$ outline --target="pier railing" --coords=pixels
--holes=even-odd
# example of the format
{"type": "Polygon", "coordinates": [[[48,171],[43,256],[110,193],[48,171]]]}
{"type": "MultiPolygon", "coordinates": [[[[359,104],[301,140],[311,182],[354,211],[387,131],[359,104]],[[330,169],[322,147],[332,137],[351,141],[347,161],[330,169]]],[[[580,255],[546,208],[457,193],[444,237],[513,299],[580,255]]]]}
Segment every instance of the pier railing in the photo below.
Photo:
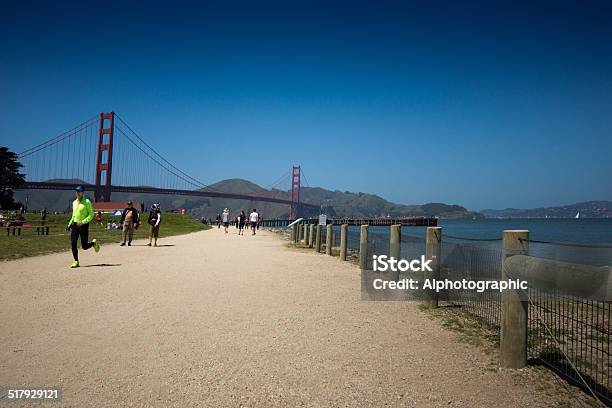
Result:
{"type": "MultiPolygon", "coordinates": [[[[389,226],[393,225],[412,226],[437,226],[438,219],[434,217],[399,217],[395,218],[331,218],[327,220],[327,224],[331,224],[335,226],[345,225],[354,226],[366,225],[373,226],[389,226]]],[[[272,228],[280,228],[285,227],[292,223],[295,220],[285,219],[275,219],[271,220],[262,220],[260,223],[261,226],[272,228]]],[[[318,224],[318,218],[309,218],[301,220],[300,224],[318,224]]]]}

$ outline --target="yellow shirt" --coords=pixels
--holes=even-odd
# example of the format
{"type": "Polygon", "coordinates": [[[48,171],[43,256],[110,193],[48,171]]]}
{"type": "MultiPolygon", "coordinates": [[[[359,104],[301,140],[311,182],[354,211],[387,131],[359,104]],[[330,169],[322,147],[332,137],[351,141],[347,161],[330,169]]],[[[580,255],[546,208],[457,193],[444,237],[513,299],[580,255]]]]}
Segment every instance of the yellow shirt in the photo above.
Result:
{"type": "Polygon", "coordinates": [[[91,202],[88,198],[83,197],[80,201],[77,199],[74,200],[72,205],[73,209],[72,212],[72,216],[68,224],[77,223],[87,224],[93,219],[94,215],[93,206],[91,202]]]}

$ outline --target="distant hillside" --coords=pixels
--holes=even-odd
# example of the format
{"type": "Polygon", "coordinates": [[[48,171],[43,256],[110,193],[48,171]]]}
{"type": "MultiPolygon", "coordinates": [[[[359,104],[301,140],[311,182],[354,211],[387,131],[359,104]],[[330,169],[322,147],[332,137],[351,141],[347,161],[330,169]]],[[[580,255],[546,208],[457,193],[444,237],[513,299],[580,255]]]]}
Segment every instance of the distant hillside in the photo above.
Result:
{"type": "MultiPolygon", "coordinates": [[[[301,191],[301,202],[324,206],[326,211],[333,216],[344,217],[368,217],[437,216],[443,218],[483,218],[481,214],[468,211],[463,206],[438,203],[430,203],[422,205],[405,205],[392,203],[374,194],[333,191],[315,187],[303,187],[301,191]]],[[[163,209],[167,210],[185,208],[193,215],[199,217],[213,218],[227,206],[234,214],[244,208],[245,212],[255,207],[266,218],[281,218],[288,217],[289,209],[287,205],[263,202],[255,200],[251,201],[203,197],[192,197],[146,194],[113,193],[112,197],[113,201],[145,201],[147,207],[154,202],[160,203],[163,209]]],[[[74,196],[74,192],[66,191],[32,190],[21,190],[16,193],[16,200],[25,202],[25,196],[29,194],[29,209],[39,209],[45,207],[51,211],[68,211],[74,196]]],[[[249,181],[240,179],[227,179],[209,186],[213,191],[256,195],[279,198],[290,200],[290,192],[275,189],[269,190],[249,181]]],[[[74,180],[60,180],[72,182],[74,180]]]]}
{"type": "Polygon", "coordinates": [[[302,188],[301,195],[303,201],[315,204],[322,204],[329,209],[329,213],[335,216],[358,217],[376,217],[427,216],[437,216],[443,218],[483,218],[481,214],[469,211],[463,207],[456,205],[449,205],[441,203],[430,203],[422,205],[407,205],[392,203],[376,195],[361,192],[357,193],[325,190],[321,188],[307,188],[302,188]]]}
{"type": "Polygon", "coordinates": [[[580,212],[580,217],[589,218],[612,218],[612,201],[590,201],[588,202],[578,203],[569,205],[554,207],[547,207],[531,209],[518,209],[510,208],[499,210],[490,209],[482,210],[481,213],[490,218],[573,218],[580,212]]]}

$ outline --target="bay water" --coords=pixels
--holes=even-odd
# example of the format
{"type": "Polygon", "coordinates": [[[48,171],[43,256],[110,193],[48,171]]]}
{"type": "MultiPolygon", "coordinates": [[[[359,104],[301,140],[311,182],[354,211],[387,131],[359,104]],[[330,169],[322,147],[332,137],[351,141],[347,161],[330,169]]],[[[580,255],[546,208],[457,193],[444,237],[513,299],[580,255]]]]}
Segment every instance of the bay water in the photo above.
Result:
{"type": "MultiPolygon", "coordinates": [[[[528,229],[530,241],[545,241],[543,242],[530,242],[529,247],[530,255],[559,260],[601,266],[612,265],[612,219],[483,219],[481,220],[439,220],[438,226],[442,227],[443,244],[448,243],[466,245],[477,245],[492,251],[501,251],[501,239],[504,229],[528,229]]],[[[402,257],[417,255],[424,250],[426,227],[402,227],[402,257]]],[[[389,237],[389,227],[369,227],[369,239],[380,253],[386,253],[389,237]]],[[[348,246],[356,251],[359,246],[359,227],[349,227],[348,246]]],[[[339,227],[335,226],[335,231],[339,237],[339,227]]]]}

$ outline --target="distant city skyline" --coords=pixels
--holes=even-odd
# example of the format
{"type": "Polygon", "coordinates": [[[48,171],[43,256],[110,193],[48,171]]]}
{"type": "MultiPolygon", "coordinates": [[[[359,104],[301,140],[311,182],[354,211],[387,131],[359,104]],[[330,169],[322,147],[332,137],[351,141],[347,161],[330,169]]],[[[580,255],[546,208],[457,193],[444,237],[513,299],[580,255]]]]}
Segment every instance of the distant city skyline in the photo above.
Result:
{"type": "Polygon", "coordinates": [[[0,51],[0,144],[18,152],[52,137],[102,111],[116,111],[157,150],[187,173],[209,184],[228,178],[244,178],[266,187],[295,164],[303,165],[310,185],[335,190],[371,193],[400,204],[439,202],[462,205],[470,210],[549,207],[594,200],[612,200],[612,159],[612,2],[545,1],[507,3],[442,1],[432,5],[404,2],[231,3],[172,4],[153,2],[142,6],[109,2],[88,5],[76,2],[4,4],[0,51]]]}

